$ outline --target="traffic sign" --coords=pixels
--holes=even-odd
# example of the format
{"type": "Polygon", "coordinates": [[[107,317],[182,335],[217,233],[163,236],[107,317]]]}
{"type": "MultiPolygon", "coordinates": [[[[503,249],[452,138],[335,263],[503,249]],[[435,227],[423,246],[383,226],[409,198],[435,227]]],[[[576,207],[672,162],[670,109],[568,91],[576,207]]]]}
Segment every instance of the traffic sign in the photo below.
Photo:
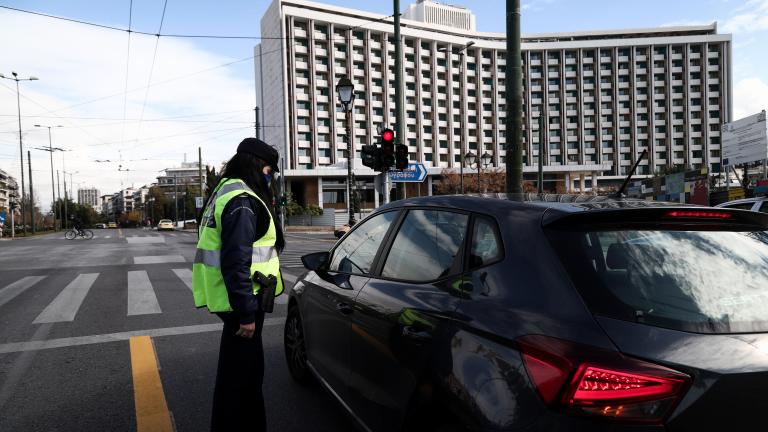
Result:
{"type": "Polygon", "coordinates": [[[427,168],[421,163],[409,163],[407,169],[400,171],[389,171],[389,177],[392,182],[423,182],[427,175],[427,168]]]}
{"type": "Polygon", "coordinates": [[[203,197],[195,197],[196,209],[202,209],[204,204],[203,201],[203,197]]]}
{"type": "Polygon", "coordinates": [[[0,212],[0,226],[3,226],[5,222],[6,218],[6,213],[7,212],[4,211],[0,212]]]}

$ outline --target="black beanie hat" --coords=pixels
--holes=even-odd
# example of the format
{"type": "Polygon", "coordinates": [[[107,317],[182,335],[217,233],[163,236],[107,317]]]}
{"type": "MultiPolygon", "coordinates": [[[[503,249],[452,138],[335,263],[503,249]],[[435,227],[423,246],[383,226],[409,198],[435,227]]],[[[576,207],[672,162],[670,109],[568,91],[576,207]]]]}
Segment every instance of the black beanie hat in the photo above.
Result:
{"type": "Polygon", "coordinates": [[[251,154],[263,160],[269,164],[275,172],[279,172],[279,168],[278,164],[279,158],[279,154],[275,148],[257,138],[245,138],[239,145],[237,149],[237,153],[246,153],[251,154]]]}

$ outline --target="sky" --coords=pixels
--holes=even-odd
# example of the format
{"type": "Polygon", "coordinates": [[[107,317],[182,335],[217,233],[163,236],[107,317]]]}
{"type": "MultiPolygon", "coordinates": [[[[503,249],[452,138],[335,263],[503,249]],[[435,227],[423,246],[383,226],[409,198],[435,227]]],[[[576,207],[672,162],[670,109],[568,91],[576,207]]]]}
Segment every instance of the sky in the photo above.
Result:
{"type": "MultiPolygon", "coordinates": [[[[259,22],[271,1],[132,0],[0,1],[0,5],[126,29],[150,33],[145,35],[77,24],[0,8],[0,72],[8,77],[13,70],[21,77],[36,76],[39,80],[19,83],[24,151],[31,150],[35,199],[47,210],[51,201],[51,162],[48,153],[34,148],[48,147],[48,126],[63,126],[51,129],[53,146],[68,150],[54,154],[54,170],[71,173],[75,188],[97,187],[103,195],[124,187],[151,184],[162,169],[197,159],[198,147],[202,148],[203,164],[218,165],[229,157],[243,137],[252,136],[255,100],[252,55],[256,39],[157,38],[154,34],[260,36],[259,22]]],[[[624,0],[522,0],[522,34],[531,33],[709,24],[717,21],[719,33],[732,33],[734,46],[734,116],[740,118],[768,108],[768,0],[647,0],[641,3],[624,0]]],[[[20,171],[17,107],[15,82],[0,79],[0,167],[19,179],[20,171]]],[[[479,31],[505,32],[504,0],[450,0],[475,12],[479,31]]],[[[325,0],[324,3],[391,15],[393,3],[386,0],[325,0]]],[[[400,4],[404,10],[410,2],[403,0],[400,4]]]]}

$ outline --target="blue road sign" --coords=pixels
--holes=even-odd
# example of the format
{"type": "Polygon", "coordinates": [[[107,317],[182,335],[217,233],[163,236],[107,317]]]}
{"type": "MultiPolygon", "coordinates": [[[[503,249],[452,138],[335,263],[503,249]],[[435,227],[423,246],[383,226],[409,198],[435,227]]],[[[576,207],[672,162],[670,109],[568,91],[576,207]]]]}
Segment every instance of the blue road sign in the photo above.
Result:
{"type": "Polygon", "coordinates": [[[0,225],[3,225],[5,223],[6,217],[6,213],[7,212],[4,211],[0,212],[0,225]]]}
{"type": "Polygon", "coordinates": [[[389,171],[389,177],[392,182],[423,182],[427,175],[427,170],[422,163],[409,163],[408,168],[402,171],[389,171]]]}

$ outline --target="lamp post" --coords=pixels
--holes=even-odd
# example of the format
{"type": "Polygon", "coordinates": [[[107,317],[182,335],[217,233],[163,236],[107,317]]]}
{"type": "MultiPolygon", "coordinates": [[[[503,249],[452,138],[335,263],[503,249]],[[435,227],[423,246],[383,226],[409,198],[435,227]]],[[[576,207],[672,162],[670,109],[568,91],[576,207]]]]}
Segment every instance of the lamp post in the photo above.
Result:
{"type": "MultiPolygon", "coordinates": [[[[469,41],[460,49],[451,52],[460,56],[459,68],[460,67],[459,73],[461,89],[461,106],[460,113],[465,113],[463,100],[465,100],[464,95],[465,90],[464,69],[464,57],[466,49],[474,45],[475,41],[469,41]]],[[[464,168],[463,141],[460,151],[460,193],[464,195],[464,187],[463,166],[464,168]]],[[[440,52],[447,52],[447,48],[443,47],[438,50],[440,52]]],[[[462,136],[463,138],[463,131],[462,136]]]]}
{"type": "Polygon", "coordinates": [[[479,194],[480,188],[479,190],[480,184],[480,176],[479,169],[480,171],[479,163],[480,163],[477,157],[477,155],[470,151],[464,156],[464,160],[465,160],[469,168],[472,168],[474,164],[475,165],[476,165],[478,172],[477,171],[478,177],[478,192],[479,194]]]}
{"type": "MultiPolygon", "coordinates": [[[[16,82],[17,96],[18,123],[19,127],[19,135],[21,178],[22,185],[21,198],[21,202],[22,230],[26,235],[26,225],[24,222],[24,198],[25,184],[23,150],[20,105],[19,81],[33,81],[39,79],[31,75],[29,78],[18,78],[18,74],[15,72],[11,72],[14,78],[6,77],[4,74],[0,73],[0,78],[12,80],[16,82]]],[[[31,220],[34,226],[34,204],[31,204],[31,220]]]]}
{"type": "Polygon", "coordinates": [[[64,127],[60,125],[52,126],[42,125],[36,124],[35,127],[44,127],[48,129],[49,141],[49,148],[36,148],[36,149],[49,152],[50,156],[52,189],[52,197],[54,217],[54,231],[59,229],[56,222],[57,218],[56,197],[55,190],[53,162],[53,152],[58,151],[65,151],[60,148],[53,148],[52,143],[51,128],[59,128],[64,127]]]}
{"type": "Polygon", "coordinates": [[[336,89],[339,100],[344,107],[345,115],[345,120],[347,143],[347,163],[348,167],[347,180],[347,200],[349,219],[348,224],[351,228],[355,223],[352,202],[353,187],[352,184],[352,163],[354,155],[353,146],[353,139],[350,124],[351,116],[351,112],[355,97],[354,92],[354,85],[348,78],[343,77],[337,82],[336,89]]]}
{"type": "MultiPolygon", "coordinates": [[[[491,155],[486,151],[481,157],[483,168],[487,169],[488,167],[491,163],[492,159],[492,155],[491,155]]],[[[480,180],[480,172],[478,169],[478,180],[480,180]]],[[[484,188],[484,194],[488,190],[484,188]]],[[[480,188],[478,184],[478,186],[478,191],[480,188]]]]}

